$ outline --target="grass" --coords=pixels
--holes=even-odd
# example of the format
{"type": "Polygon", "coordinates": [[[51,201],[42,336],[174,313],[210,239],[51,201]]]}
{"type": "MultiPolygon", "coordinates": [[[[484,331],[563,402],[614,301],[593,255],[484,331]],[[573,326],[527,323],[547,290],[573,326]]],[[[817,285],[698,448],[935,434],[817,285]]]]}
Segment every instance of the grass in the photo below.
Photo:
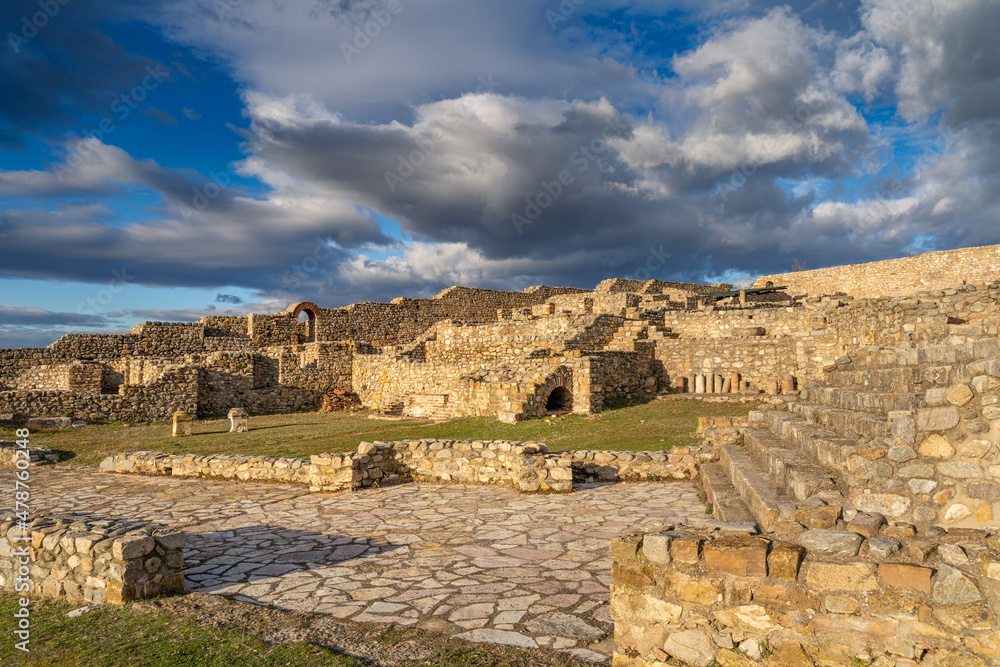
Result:
{"type": "MultiPolygon", "coordinates": [[[[16,649],[10,634],[0,644],[0,664],[40,667],[59,667],[74,666],[101,667],[171,665],[197,665],[201,667],[231,667],[237,665],[266,667],[284,665],[320,665],[334,667],[365,667],[365,663],[304,642],[288,644],[266,644],[237,630],[200,627],[189,619],[130,613],[128,608],[105,607],[75,619],[65,617],[72,606],[53,602],[33,601],[31,608],[32,629],[29,654],[16,649]]],[[[16,608],[14,596],[3,594],[0,598],[0,615],[7,626],[16,608]]]]}
{"type": "Polygon", "coordinates": [[[365,667],[377,663],[409,667],[581,667],[585,664],[570,656],[542,650],[527,651],[506,646],[472,643],[418,630],[334,620],[320,615],[280,611],[219,598],[206,605],[204,594],[178,596],[117,606],[106,606],[70,620],[66,614],[75,607],[60,601],[32,600],[30,653],[17,650],[9,624],[18,604],[11,593],[0,593],[0,615],[7,637],[0,644],[0,665],[21,665],[35,667],[231,667],[235,665],[258,667],[365,667]]]}
{"type": "MultiPolygon", "coordinates": [[[[655,400],[644,404],[620,407],[592,415],[563,415],[511,424],[502,423],[493,418],[459,418],[436,424],[414,420],[386,421],[369,419],[370,412],[310,413],[252,416],[249,433],[228,433],[226,419],[200,419],[194,422],[191,437],[172,438],[170,423],[128,425],[121,423],[93,424],[78,428],[33,432],[32,445],[54,449],[69,463],[95,465],[110,454],[139,450],[149,450],[180,454],[246,454],[305,458],[312,454],[355,451],[360,442],[431,438],[464,439],[501,439],[545,442],[551,451],[578,449],[633,450],[667,450],[672,447],[697,445],[700,439],[696,432],[698,416],[744,415],[756,406],[752,404],[709,403],[697,400],[655,400]]],[[[0,439],[15,440],[13,429],[0,429],[0,439]]]]}

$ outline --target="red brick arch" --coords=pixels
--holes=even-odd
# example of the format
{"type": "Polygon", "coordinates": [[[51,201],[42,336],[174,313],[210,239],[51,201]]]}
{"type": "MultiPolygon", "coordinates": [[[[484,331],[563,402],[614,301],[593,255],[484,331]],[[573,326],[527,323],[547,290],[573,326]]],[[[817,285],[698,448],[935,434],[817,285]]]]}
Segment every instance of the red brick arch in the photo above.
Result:
{"type": "Polygon", "coordinates": [[[297,319],[302,312],[307,312],[311,319],[319,319],[321,310],[314,302],[301,302],[290,305],[286,311],[293,319],[297,319]]]}

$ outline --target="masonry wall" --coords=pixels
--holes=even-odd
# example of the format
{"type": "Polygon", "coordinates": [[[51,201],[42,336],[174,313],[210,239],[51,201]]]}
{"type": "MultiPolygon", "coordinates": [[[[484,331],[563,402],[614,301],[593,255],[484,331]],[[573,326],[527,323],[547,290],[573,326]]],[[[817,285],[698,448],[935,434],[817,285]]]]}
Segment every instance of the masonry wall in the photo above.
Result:
{"type": "Polygon", "coordinates": [[[931,252],[912,257],[759,277],[753,287],[765,287],[769,281],[775,286],[788,285],[788,294],[803,295],[846,294],[857,297],[901,296],[931,289],[940,289],[969,284],[985,284],[1000,279],[1000,245],[931,252]]]}
{"type": "Polygon", "coordinates": [[[900,527],[885,526],[880,533],[865,535],[843,530],[812,530],[784,539],[693,529],[631,535],[612,541],[611,615],[615,622],[615,666],[651,667],[672,659],[686,665],[751,665],[747,652],[774,665],[845,665],[860,664],[913,665],[931,651],[925,664],[986,667],[998,658],[996,609],[1000,609],[1000,589],[995,582],[1000,573],[1000,541],[984,534],[956,531],[927,541],[900,527]]]}
{"type": "Polygon", "coordinates": [[[100,519],[83,515],[69,515],[64,517],[36,518],[28,526],[29,541],[19,539],[24,535],[13,516],[0,517],[0,589],[13,592],[21,572],[20,558],[30,551],[30,563],[27,574],[31,582],[30,594],[80,604],[123,604],[131,600],[184,591],[183,562],[184,533],[132,521],[100,519]]]}

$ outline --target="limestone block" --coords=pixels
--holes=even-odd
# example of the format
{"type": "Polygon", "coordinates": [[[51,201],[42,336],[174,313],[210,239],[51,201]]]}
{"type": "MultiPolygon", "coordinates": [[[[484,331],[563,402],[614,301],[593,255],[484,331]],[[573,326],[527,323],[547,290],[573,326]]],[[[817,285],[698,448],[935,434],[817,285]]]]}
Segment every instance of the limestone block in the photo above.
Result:
{"type": "Polygon", "coordinates": [[[228,412],[229,432],[248,432],[249,428],[249,415],[245,409],[241,408],[233,408],[228,412]]]}
{"type": "Polygon", "coordinates": [[[172,436],[174,437],[187,436],[191,434],[191,428],[193,419],[191,415],[185,412],[176,412],[173,416],[173,425],[172,436]]]}

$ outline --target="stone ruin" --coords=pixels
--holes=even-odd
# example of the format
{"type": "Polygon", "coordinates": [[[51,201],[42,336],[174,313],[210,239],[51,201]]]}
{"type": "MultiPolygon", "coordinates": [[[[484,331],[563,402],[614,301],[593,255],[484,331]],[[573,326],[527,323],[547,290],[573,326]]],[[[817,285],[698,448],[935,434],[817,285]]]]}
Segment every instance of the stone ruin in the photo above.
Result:
{"type": "MultiPolygon", "coordinates": [[[[312,409],[330,392],[350,393],[386,414],[432,418],[487,414],[512,422],[554,411],[595,412],[621,396],[667,392],[742,399],[781,392],[780,402],[741,418],[718,418],[701,424],[706,443],[682,476],[699,478],[712,512],[702,520],[613,540],[611,610],[615,623],[615,665],[832,666],[848,665],[974,667],[1000,664],[1000,286],[996,246],[830,270],[797,282],[797,274],[768,277],[762,287],[790,286],[786,292],[732,294],[729,287],[609,280],[592,291],[541,287],[518,293],[452,288],[429,300],[398,299],[390,304],[357,304],[333,311],[299,303],[284,314],[204,319],[188,326],[146,322],[128,336],[69,336],[43,350],[9,350],[2,353],[0,413],[163,419],[179,409],[197,415],[223,414],[235,405],[254,412],[312,409]],[[851,285],[869,285],[883,267],[887,296],[843,294],[851,285]]],[[[467,453],[505,447],[516,454],[491,483],[517,480],[530,448],[542,468],[587,470],[571,452],[560,463],[535,444],[429,443],[366,443],[365,452],[307,461],[181,457],[143,452],[118,455],[104,464],[109,471],[293,480],[323,489],[360,487],[372,475],[439,475],[481,476],[481,462],[467,453]],[[445,468],[433,453],[448,450],[445,468]]]]}

